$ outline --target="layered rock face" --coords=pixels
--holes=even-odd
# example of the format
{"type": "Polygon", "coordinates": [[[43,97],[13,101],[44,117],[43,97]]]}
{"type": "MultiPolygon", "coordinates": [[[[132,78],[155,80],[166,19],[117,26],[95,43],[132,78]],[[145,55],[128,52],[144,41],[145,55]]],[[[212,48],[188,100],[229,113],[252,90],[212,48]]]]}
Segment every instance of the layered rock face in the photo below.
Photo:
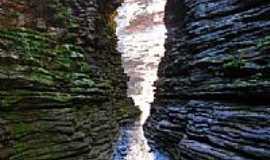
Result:
{"type": "Polygon", "coordinates": [[[159,68],[159,79],[157,83],[157,91],[155,101],[151,110],[151,116],[144,127],[148,138],[153,146],[162,148],[170,153],[174,159],[193,160],[270,160],[270,89],[269,73],[270,59],[270,38],[270,2],[261,0],[255,1],[229,0],[167,0],[165,20],[168,32],[168,37],[166,41],[166,52],[159,68]]]}
{"type": "Polygon", "coordinates": [[[116,7],[119,5],[119,1],[105,0],[74,0],[70,1],[62,0],[1,0],[0,5],[0,160],[11,160],[22,159],[26,160],[57,159],[81,159],[108,160],[112,158],[114,142],[118,134],[118,125],[121,120],[134,117],[140,113],[133,107],[132,102],[126,95],[126,84],[127,78],[121,66],[121,56],[116,50],[115,25],[113,21],[116,7]]]}

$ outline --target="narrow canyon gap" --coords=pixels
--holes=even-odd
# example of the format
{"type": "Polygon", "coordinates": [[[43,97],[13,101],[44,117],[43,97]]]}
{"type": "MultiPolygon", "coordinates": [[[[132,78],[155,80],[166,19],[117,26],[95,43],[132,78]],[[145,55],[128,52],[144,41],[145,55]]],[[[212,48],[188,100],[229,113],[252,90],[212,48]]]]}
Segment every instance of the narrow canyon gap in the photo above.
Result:
{"type": "Polygon", "coordinates": [[[0,0],[0,160],[169,160],[163,151],[170,155],[170,160],[270,160],[270,0],[90,0],[0,0]],[[153,89],[155,93],[149,116],[150,104],[153,100],[153,89]],[[153,83],[157,78],[156,72],[158,72],[158,78],[154,88],[153,83]],[[166,31],[165,52],[163,46],[166,31]],[[165,23],[166,29],[163,24],[163,14],[165,23]],[[165,3],[165,15],[163,12],[165,3]],[[135,106],[134,102],[142,111],[135,106]]]}
{"type": "Polygon", "coordinates": [[[128,96],[132,97],[135,103],[139,107],[142,112],[140,119],[134,124],[125,125],[122,129],[114,159],[117,160],[167,160],[168,158],[158,150],[151,151],[143,132],[142,126],[148,117],[150,110],[150,105],[154,99],[154,83],[157,79],[157,71],[160,60],[164,53],[164,43],[166,30],[163,21],[164,15],[164,11],[166,0],[157,0],[139,1],[125,0],[122,5],[118,10],[118,14],[116,18],[117,26],[116,33],[118,37],[118,49],[122,54],[122,60],[125,72],[129,76],[128,87],[128,96]]]}

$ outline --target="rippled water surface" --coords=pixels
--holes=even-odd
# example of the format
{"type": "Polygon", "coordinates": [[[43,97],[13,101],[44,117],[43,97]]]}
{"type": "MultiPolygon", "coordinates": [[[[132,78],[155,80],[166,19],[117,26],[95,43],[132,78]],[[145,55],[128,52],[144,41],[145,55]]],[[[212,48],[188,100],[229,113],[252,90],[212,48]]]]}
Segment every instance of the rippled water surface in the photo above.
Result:
{"type": "Polygon", "coordinates": [[[128,95],[133,98],[135,103],[143,111],[139,121],[133,126],[126,126],[122,128],[116,152],[114,158],[116,160],[169,160],[165,155],[158,151],[151,151],[144,136],[142,126],[149,115],[150,107],[150,103],[153,102],[154,96],[154,89],[153,84],[157,77],[157,70],[160,59],[164,53],[165,27],[163,23],[163,13],[166,0],[125,0],[124,4],[118,9],[118,16],[116,19],[118,25],[117,30],[117,34],[119,39],[118,48],[122,53],[123,64],[126,72],[130,78],[128,85],[128,95]]]}

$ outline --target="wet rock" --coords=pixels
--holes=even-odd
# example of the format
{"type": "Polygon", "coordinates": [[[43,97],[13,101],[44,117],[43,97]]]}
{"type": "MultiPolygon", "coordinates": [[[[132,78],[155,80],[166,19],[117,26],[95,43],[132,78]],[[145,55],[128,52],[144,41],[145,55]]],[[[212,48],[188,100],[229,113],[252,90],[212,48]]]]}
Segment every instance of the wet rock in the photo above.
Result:
{"type": "Polygon", "coordinates": [[[269,35],[270,31],[269,18],[270,3],[266,1],[246,2],[238,0],[201,1],[189,0],[184,1],[178,0],[168,0],[166,8],[165,20],[168,32],[168,37],[166,41],[166,52],[159,68],[159,79],[157,83],[156,98],[151,110],[151,116],[144,127],[146,135],[153,147],[160,147],[169,152],[175,159],[200,160],[216,159],[229,160],[266,160],[270,159],[269,140],[270,131],[269,80],[269,55],[269,35]]]}
{"type": "Polygon", "coordinates": [[[140,114],[126,94],[126,87],[127,77],[122,70],[120,53],[116,49],[116,41],[113,22],[111,17],[114,13],[117,5],[114,1],[78,0],[66,1],[59,0],[49,1],[22,0],[24,1],[1,1],[0,11],[6,16],[0,16],[0,159],[9,159],[13,160],[22,159],[44,159],[80,159],[107,160],[111,159],[116,139],[119,133],[119,123],[128,119],[133,119],[140,114]],[[20,17],[24,17],[23,24],[20,17]]]}

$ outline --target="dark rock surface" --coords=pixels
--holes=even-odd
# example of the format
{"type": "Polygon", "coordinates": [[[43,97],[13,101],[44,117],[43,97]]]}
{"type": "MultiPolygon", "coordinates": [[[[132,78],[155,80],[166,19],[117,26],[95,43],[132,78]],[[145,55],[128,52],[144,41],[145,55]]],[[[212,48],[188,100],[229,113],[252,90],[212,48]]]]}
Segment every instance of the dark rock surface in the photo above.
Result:
{"type": "Polygon", "coordinates": [[[159,68],[159,79],[157,83],[157,91],[151,111],[151,115],[144,127],[146,136],[154,147],[160,147],[168,151],[175,159],[192,160],[270,160],[270,154],[270,83],[269,79],[270,55],[270,38],[270,2],[262,0],[254,1],[232,0],[168,0],[166,8],[165,20],[168,32],[168,37],[166,41],[166,52],[159,68]]]}
{"type": "Polygon", "coordinates": [[[62,0],[0,0],[0,7],[0,160],[15,160],[19,159],[28,160],[62,159],[79,160],[89,159],[98,160],[108,160],[112,158],[113,149],[119,133],[119,123],[129,118],[135,118],[140,112],[134,107],[132,102],[126,95],[126,84],[127,78],[121,66],[121,57],[116,48],[115,24],[113,20],[116,8],[120,2],[116,0],[74,0],[70,1],[62,0]]]}

